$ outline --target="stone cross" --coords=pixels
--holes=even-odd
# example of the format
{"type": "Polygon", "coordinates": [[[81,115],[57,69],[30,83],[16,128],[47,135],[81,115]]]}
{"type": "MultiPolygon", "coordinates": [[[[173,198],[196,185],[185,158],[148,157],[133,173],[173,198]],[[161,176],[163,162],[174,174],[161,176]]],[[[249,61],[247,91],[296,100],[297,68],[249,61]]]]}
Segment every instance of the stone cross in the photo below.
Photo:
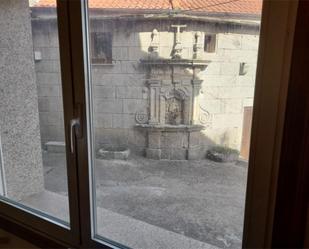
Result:
{"type": "Polygon", "coordinates": [[[172,28],[175,28],[175,42],[173,52],[173,58],[180,59],[181,57],[182,48],[181,43],[181,29],[187,27],[187,25],[171,25],[172,28]]]}
{"type": "Polygon", "coordinates": [[[177,29],[175,30],[176,32],[175,31],[176,39],[176,44],[181,43],[180,37],[181,31],[182,28],[186,28],[188,26],[186,25],[171,25],[171,27],[177,29]]]}

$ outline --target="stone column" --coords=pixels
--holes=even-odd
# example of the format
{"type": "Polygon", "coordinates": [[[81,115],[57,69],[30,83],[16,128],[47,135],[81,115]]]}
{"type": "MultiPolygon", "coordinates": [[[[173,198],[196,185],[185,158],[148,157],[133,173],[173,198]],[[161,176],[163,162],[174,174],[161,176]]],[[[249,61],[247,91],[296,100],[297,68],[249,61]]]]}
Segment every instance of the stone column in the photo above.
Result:
{"type": "Polygon", "coordinates": [[[0,106],[0,134],[2,146],[3,163],[2,167],[5,181],[5,192],[7,197],[16,200],[20,200],[28,196],[42,191],[44,186],[43,181],[43,170],[41,149],[37,90],[33,54],[33,47],[31,29],[31,24],[29,4],[29,0],[1,0],[0,3],[0,106]]]}
{"type": "Polygon", "coordinates": [[[160,80],[149,79],[148,81],[147,79],[147,83],[149,87],[149,99],[150,103],[149,120],[149,124],[158,124],[160,119],[159,117],[160,99],[160,80]]]}
{"type": "Polygon", "coordinates": [[[197,124],[199,119],[199,114],[200,110],[199,103],[199,92],[201,87],[202,81],[203,80],[199,80],[196,79],[192,80],[192,115],[191,125],[192,124],[197,124]]]}

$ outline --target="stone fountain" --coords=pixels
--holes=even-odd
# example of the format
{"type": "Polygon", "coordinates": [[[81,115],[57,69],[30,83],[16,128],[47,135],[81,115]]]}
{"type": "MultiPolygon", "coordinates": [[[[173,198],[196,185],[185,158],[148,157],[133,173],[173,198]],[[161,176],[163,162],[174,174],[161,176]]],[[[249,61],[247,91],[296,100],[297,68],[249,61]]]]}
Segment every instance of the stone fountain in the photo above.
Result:
{"type": "Polygon", "coordinates": [[[175,30],[175,40],[171,55],[171,58],[163,59],[158,56],[158,51],[159,45],[158,36],[159,32],[153,29],[152,36],[152,41],[149,48],[149,57],[140,61],[147,71],[147,76],[146,83],[149,91],[149,104],[148,113],[136,113],[136,128],[144,130],[147,136],[146,157],[153,159],[182,160],[199,159],[203,157],[201,141],[201,130],[205,127],[199,122],[200,112],[199,103],[198,99],[202,81],[196,77],[197,73],[207,67],[209,61],[199,59],[199,54],[202,48],[201,35],[198,33],[195,34],[195,43],[193,47],[193,59],[182,59],[181,29],[187,27],[184,25],[171,25],[175,30]]]}

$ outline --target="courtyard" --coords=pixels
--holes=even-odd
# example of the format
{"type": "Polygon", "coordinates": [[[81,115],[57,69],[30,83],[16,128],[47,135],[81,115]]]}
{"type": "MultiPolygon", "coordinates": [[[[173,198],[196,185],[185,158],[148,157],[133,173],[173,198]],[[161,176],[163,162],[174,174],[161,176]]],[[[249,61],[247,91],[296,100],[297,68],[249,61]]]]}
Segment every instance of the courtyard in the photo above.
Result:
{"type": "MultiPolygon", "coordinates": [[[[127,161],[121,160],[102,160],[97,159],[95,163],[96,201],[98,215],[98,232],[118,241],[136,248],[150,249],[169,248],[164,242],[171,239],[171,234],[164,235],[164,231],[181,236],[190,244],[190,248],[241,248],[247,172],[247,166],[244,162],[218,163],[208,160],[176,161],[153,160],[132,155],[127,161]],[[157,227],[163,235],[161,236],[160,247],[141,244],[130,244],[127,234],[135,226],[135,230],[141,228],[145,232],[145,225],[155,239],[159,236],[155,234],[157,227]],[[116,224],[109,224],[108,220],[115,222],[118,218],[124,223],[120,226],[124,231],[120,234],[116,224]],[[197,243],[201,242],[201,246],[197,245],[193,246],[192,241],[197,243]],[[112,233],[110,229],[116,230],[112,233]],[[101,220],[100,215],[104,216],[101,220]]],[[[58,196],[67,196],[65,155],[61,153],[51,153],[43,152],[45,188],[48,192],[54,193],[58,196]]],[[[33,203],[37,206],[40,199],[42,210],[46,209],[46,203],[41,196],[28,199],[29,204],[33,203]]],[[[177,248],[189,248],[189,246],[183,245],[177,248]]],[[[144,240],[149,244],[149,238],[144,240]]],[[[139,233],[141,238],[143,233],[139,233]]]]}

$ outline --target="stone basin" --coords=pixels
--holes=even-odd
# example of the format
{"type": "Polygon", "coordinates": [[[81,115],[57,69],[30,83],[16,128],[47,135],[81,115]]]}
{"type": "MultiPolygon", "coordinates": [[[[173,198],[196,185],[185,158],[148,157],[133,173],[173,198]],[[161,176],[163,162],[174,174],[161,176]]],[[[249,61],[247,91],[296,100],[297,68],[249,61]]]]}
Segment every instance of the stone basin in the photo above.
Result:
{"type": "Polygon", "coordinates": [[[120,146],[119,147],[113,146],[112,146],[103,147],[98,150],[97,157],[99,159],[112,159],[123,160],[127,160],[130,154],[130,152],[129,148],[120,146]]]}

